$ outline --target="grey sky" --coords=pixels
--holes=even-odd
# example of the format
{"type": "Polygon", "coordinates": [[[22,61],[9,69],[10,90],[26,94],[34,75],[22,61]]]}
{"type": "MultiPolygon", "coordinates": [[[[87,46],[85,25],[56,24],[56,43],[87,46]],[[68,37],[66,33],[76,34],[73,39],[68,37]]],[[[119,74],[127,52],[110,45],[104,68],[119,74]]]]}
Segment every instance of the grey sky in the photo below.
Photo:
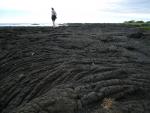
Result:
{"type": "Polygon", "coordinates": [[[143,20],[147,21],[150,20],[150,7],[149,9],[150,4],[150,0],[0,0],[0,23],[8,23],[6,22],[13,23],[17,22],[26,23],[34,22],[39,23],[50,23],[51,21],[51,7],[55,8],[58,15],[57,23],[61,23],[78,22],[87,23],[85,22],[94,23],[98,23],[105,22],[105,23],[109,22],[113,23],[114,22],[122,22],[128,20],[143,20]]]}

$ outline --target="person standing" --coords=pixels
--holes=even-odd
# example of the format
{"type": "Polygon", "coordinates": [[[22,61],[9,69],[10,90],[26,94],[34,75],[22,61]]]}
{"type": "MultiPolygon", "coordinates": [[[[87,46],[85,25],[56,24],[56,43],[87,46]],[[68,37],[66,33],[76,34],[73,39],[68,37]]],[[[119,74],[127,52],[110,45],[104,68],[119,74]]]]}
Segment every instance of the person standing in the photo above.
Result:
{"type": "Polygon", "coordinates": [[[51,7],[52,11],[51,10],[52,14],[51,18],[53,23],[53,27],[55,27],[55,21],[57,17],[56,12],[53,7],[52,9],[51,7]]]}

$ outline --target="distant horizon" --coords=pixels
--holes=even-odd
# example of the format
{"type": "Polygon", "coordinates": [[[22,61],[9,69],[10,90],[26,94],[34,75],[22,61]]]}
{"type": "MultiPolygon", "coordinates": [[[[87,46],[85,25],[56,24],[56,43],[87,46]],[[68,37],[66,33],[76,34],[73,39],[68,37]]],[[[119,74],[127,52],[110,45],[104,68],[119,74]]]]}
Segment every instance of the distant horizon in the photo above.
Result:
{"type": "MultiPolygon", "coordinates": [[[[134,22],[138,21],[149,22],[150,20],[145,20],[147,21],[141,20],[126,20],[122,22],[72,22],[62,23],[58,23],[56,24],[61,24],[74,23],[82,23],[80,24],[84,23],[82,24],[86,23],[84,24],[89,23],[95,23],[99,24],[104,23],[123,23],[131,21],[136,21],[134,22]]],[[[48,22],[16,22],[14,23],[10,22],[6,23],[8,22],[2,23],[0,21],[0,24],[48,24],[52,22],[46,23],[48,22]]]]}
{"type": "MultiPolygon", "coordinates": [[[[52,26],[52,24],[50,23],[0,23],[0,25],[1,27],[6,26],[52,26]]],[[[71,22],[73,23],[56,23],[56,26],[66,26],[68,24],[122,24],[120,23],[75,23],[71,22]]]]}
{"type": "MultiPolygon", "coordinates": [[[[56,23],[57,25],[61,24],[59,25],[64,24],[69,24],[74,23],[77,24],[75,23],[79,24],[77,23],[82,24],[112,24],[110,23],[115,24],[119,24],[131,21],[136,21],[134,22],[138,21],[149,22],[149,19],[148,21],[138,20],[126,20],[128,21],[118,22],[75,22],[61,23],[56,23]]],[[[3,24],[41,24],[52,25],[52,23],[51,22],[47,23],[41,22],[21,22],[9,23],[11,22],[5,23],[1,23],[0,21],[1,26],[3,24]]]]}
{"type": "Polygon", "coordinates": [[[0,23],[50,23],[51,25],[51,8],[52,6],[56,10],[57,16],[58,17],[56,21],[56,23],[122,23],[125,21],[135,20],[138,21],[150,21],[150,1],[148,0],[133,0],[135,1],[127,0],[81,0],[51,0],[4,0],[0,0],[0,23]]]}

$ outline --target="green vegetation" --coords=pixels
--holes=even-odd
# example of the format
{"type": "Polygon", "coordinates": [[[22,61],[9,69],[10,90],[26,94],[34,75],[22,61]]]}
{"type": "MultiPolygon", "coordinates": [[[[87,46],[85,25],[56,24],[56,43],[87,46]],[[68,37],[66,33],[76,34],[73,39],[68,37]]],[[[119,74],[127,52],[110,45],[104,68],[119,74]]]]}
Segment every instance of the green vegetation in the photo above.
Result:
{"type": "Polygon", "coordinates": [[[132,20],[128,21],[125,21],[124,24],[133,26],[146,30],[150,30],[150,21],[145,22],[143,21],[139,21],[132,20]]]}

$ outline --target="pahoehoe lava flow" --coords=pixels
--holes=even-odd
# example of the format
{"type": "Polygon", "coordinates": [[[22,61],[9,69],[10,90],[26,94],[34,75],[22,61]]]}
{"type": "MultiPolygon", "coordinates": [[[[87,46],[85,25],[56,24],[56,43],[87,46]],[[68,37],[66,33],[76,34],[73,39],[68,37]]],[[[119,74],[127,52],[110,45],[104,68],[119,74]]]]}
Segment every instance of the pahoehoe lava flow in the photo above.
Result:
{"type": "Polygon", "coordinates": [[[8,27],[0,28],[0,112],[3,113],[150,113],[150,38],[150,31],[146,31],[133,27],[121,24],[70,24],[67,26],[61,26],[57,28],[43,27],[8,27]]]}

